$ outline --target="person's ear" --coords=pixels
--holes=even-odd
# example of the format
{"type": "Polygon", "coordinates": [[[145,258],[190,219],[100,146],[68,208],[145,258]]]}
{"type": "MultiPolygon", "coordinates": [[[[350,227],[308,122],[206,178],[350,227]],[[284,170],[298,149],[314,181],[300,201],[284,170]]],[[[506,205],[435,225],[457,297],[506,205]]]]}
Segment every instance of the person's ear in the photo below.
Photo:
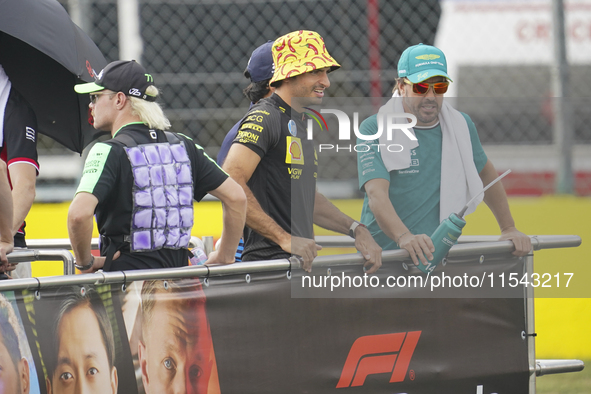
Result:
{"type": "Polygon", "coordinates": [[[46,380],[46,388],[47,394],[52,394],[52,388],[51,384],[50,377],[47,377],[46,380]]]}
{"type": "Polygon", "coordinates": [[[115,97],[115,104],[117,109],[120,110],[124,108],[126,103],[128,99],[126,95],[122,92],[117,92],[116,96],[115,97]]]}
{"type": "Polygon", "coordinates": [[[21,393],[24,394],[29,394],[30,388],[29,367],[28,362],[26,358],[22,358],[19,362],[19,376],[21,380],[21,393]]]}
{"type": "Polygon", "coordinates": [[[400,96],[404,97],[405,95],[405,91],[407,84],[402,80],[399,81],[401,82],[397,82],[398,86],[398,91],[399,89],[400,96]]]}
{"type": "Polygon", "coordinates": [[[118,386],[118,379],[117,368],[115,367],[113,367],[111,373],[111,382],[112,392],[113,394],[117,394],[118,386]]]}
{"type": "Polygon", "coordinates": [[[144,389],[147,394],[149,394],[148,385],[149,387],[149,380],[147,362],[147,351],[146,347],[140,339],[138,342],[138,356],[144,389]]]}

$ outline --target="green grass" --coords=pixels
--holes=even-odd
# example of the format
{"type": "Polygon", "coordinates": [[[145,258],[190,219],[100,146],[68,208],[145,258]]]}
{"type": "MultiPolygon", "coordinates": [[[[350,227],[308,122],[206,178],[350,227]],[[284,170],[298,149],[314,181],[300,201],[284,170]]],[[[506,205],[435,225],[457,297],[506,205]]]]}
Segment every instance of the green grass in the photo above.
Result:
{"type": "Polygon", "coordinates": [[[585,368],[580,372],[546,375],[536,378],[536,394],[582,394],[591,393],[591,360],[584,360],[585,368]]]}

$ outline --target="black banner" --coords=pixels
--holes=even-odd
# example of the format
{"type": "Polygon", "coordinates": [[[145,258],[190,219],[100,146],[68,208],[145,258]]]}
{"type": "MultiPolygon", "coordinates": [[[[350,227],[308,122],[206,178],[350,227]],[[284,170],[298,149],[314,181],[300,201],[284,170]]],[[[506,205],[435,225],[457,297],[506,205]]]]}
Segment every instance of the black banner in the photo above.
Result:
{"type": "Polygon", "coordinates": [[[2,292],[0,296],[0,387],[14,387],[17,392],[44,393],[247,393],[523,393],[528,391],[529,374],[524,298],[482,298],[478,297],[434,298],[415,297],[399,298],[292,298],[292,285],[301,275],[295,272],[291,279],[283,272],[213,278],[203,281],[192,279],[135,282],[128,285],[69,286],[44,289],[38,294],[30,290],[2,292]]]}

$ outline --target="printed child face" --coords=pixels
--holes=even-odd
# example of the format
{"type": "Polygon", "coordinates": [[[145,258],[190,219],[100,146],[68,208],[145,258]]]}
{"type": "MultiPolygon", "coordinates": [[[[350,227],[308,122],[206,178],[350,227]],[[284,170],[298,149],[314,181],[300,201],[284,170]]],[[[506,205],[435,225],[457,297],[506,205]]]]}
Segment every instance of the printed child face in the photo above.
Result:
{"type": "Polygon", "coordinates": [[[20,384],[18,371],[13,362],[3,340],[1,331],[0,334],[0,394],[17,394],[20,390],[20,384]]]}
{"type": "Polygon", "coordinates": [[[98,320],[93,310],[87,305],[79,305],[64,315],[59,325],[58,330],[59,345],[56,370],[52,378],[52,384],[48,386],[48,394],[77,393],[117,393],[117,375],[115,367],[109,368],[108,356],[100,329],[98,320]]]}
{"type": "Polygon", "coordinates": [[[144,343],[140,343],[140,361],[145,389],[148,394],[163,393],[188,393],[192,394],[207,393],[207,387],[211,370],[209,354],[212,345],[205,314],[205,306],[191,303],[180,303],[172,299],[166,300],[162,299],[157,301],[153,311],[152,322],[144,339],[144,343]]]}

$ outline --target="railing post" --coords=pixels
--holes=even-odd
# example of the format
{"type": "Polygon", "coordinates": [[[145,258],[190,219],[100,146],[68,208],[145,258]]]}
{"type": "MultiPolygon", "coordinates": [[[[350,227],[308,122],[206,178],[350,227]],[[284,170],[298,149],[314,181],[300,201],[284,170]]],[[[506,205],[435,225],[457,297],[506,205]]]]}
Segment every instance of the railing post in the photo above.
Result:
{"type": "MultiPolygon", "coordinates": [[[[527,344],[528,352],[528,362],[530,370],[529,387],[529,394],[536,394],[536,375],[535,371],[536,367],[535,346],[535,322],[534,299],[534,290],[533,286],[525,286],[526,326],[527,344]]],[[[531,278],[531,276],[534,272],[533,259],[533,251],[532,253],[524,257],[525,261],[525,273],[527,278],[531,278]]]]}
{"type": "Polygon", "coordinates": [[[213,236],[204,236],[202,240],[204,245],[204,250],[207,256],[208,255],[214,250],[213,236]]]}

